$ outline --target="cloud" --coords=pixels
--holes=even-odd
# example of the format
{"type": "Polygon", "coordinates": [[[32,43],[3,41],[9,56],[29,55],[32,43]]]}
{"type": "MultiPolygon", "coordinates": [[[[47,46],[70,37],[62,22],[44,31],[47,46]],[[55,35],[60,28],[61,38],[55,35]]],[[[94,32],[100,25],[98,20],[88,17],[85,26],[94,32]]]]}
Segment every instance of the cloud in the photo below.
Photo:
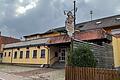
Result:
{"type": "MultiPolygon", "coordinates": [[[[16,16],[19,16],[20,14],[24,14],[28,11],[26,10],[29,10],[36,7],[38,0],[27,0],[29,1],[27,5],[23,6],[19,5],[21,4],[16,5],[17,7],[16,12],[16,16]]],[[[23,0],[19,0],[20,3],[24,3],[24,1],[23,0]]]]}
{"type": "Polygon", "coordinates": [[[87,3],[90,3],[92,1],[90,0],[84,0],[86,4],[87,3]]]}
{"type": "Polygon", "coordinates": [[[2,26],[0,26],[0,30],[2,34],[7,35],[5,36],[17,37],[16,34],[17,36],[16,31],[17,30],[7,27],[9,26],[4,25],[2,26]]]}
{"type": "MultiPolygon", "coordinates": [[[[65,10],[69,10],[73,9],[73,0],[0,0],[0,26],[1,24],[0,29],[3,30],[3,34],[12,35],[20,37],[24,35],[35,33],[41,33],[46,31],[52,28],[63,26],[65,25],[65,21],[66,17],[63,12],[65,10]],[[7,28],[3,26],[6,25],[7,27],[7,28]],[[7,31],[4,30],[7,29],[7,31]],[[18,16],[15,16],[16,15],[18,16]]],[[[120,12],[120,8],[119,6],[120,0],[116,0],[112,1],[108,0],[76,0],[76,5],[78,8],[78,10],[76,14],[77,20],[77,22],[82,22],[90,20],[90,10],[93,10],[93,19],[109,16],[119,14],[120,12]]]]}
{"type": "Polygon", "coordinates": [[[23,0],[19,0],[20,3],[23,3],[25,1],[23,0]]]}
{"type": "Polygon", "coordinates": [[[117,6],[115,12],[116,13],[120,13],[120,6],[117,6]]]}

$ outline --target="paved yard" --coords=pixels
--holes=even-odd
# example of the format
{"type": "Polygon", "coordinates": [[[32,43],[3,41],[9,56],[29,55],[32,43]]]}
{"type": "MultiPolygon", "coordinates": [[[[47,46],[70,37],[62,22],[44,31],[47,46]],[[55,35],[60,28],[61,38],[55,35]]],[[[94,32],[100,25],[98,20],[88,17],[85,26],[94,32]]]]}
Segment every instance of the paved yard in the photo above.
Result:
{"type": "Polygon", "coordinates": [[[8,72],[6,73],[13,72],[18,72],[29,71],[39,69],[39,68],[26,67],[17,66],[11,65],[0,64],[0,72],[8,72]]]}
{"type": "Polygon", "coordinates": [[[8,65],[0,65],[0,80],[64,80],[64,78],[65,72],[64,74],[64,69],[59,69],[45,68],[41,68],[27,67],[16,66],[8,65]]]}

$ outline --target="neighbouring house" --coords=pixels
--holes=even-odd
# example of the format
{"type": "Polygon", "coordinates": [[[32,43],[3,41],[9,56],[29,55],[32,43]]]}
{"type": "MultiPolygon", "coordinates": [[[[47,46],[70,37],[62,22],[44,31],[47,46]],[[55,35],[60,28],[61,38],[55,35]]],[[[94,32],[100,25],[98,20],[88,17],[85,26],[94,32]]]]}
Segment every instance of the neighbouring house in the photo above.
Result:
{"type": "Polygon", "coordinates": [[[120,68],[120,34],[118,33],[119,34],[114,34],[112,43],[113,47],[114,58],[114,62],[115,66],[116,67],[120,68]]]}
{"type": "Polygon", "coordinates": [[[0,62],[2,62],[3,52],[4,45],[7,44],[18,42],[20,42],[20,40],[12,37],[9,37],[1,35],[1,31],[0,34],[0,62]]]}
{"type": "MultiPolygon", "coordinates": [[[[4,46],[3,63],[8,63],[27,64],[38,64],[43,65],[41,64],[48,65],[52,65],[59,62],[60,63],[64,63],[66,60],[67,51],[70,47],[70,41],[71,41],[69,37],[66,33],[65,27],[62,27],[58,28],[52,29],[44,33],[41,33],[24,36],[25,40],[26,41],[23,41],[15,43],[7,44],[4,46]],[[11,55],[8,54],[11,53],[11,55]]],[[[90,43],[91,47],[91,48],[95,53],[96,58],[98,59],[99,67],[106,67],[111,68],[116,67],[114,68],[120,67],[120,53],[119,48],[120,38],[118,33],[119,33],[118,29],[120,28],[120,15],[114,15],[116,16],[112,16],[94,20],[77,24],[76,25],[75,29],[74,38],[79,41],[82,41],[90,43]]]]}

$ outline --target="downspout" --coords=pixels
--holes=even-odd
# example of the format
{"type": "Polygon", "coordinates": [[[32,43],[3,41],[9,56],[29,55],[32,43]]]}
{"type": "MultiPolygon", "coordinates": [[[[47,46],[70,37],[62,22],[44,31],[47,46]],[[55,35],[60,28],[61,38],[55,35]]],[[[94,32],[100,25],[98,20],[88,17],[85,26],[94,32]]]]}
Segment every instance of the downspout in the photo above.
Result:
{"type": "Polygon", "coordinates": [[[13,55],[13,50],[12,48],[11,60],[11,65],[12,63],[13,59],[12,61],[13,57],[12,59],[13,55]]]}
{"type": "Polygon", "coordinates": [[[48,47],[48,55],[47,64],[50,64],[50,49],[48,47]]]}
{"type": "Polygon", "coordinates": [[[43,47],[47,48],[48,52],[47,57],[47,64],[49,68],[50,62],[50,47],[49,49],[47,45],[47,47],[45,46],[43,47]]]}
{"type": "Polygon", "coordinates": [[[46,48],[48,49],[48,55],[47,62],[49,68],[50,66],[50,48],[46,48]]]}

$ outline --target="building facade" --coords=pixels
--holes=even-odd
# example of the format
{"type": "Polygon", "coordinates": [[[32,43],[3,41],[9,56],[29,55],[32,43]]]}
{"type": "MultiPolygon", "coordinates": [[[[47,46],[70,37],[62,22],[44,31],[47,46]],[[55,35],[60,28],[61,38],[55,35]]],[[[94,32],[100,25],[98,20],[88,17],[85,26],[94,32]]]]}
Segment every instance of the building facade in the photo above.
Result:
{"type": "Polygon", "coordinates": [[[4,46],[4,50],[3,61],[1,62],[5,63],[9,63],[16,64],[14,63],[21,64],[19,63],[24,64],[34,64],[47,65],[51,65],[55,63],[56,61],[65,62],[65,54],[67,51],[67,47],[69,47],[69,43],[70,41],[63,39],[60,40],[62,41],[57,41],[61,39],[59,38],[64,38],[64,36],[60,33],[53,33],[49,32],[51,33],[46,33],[44,35],[42,34],[36,34],[32,35],[24,36],[25,37],[25,41],[18,42],[18,43],[7,44],[4,46]],[[38,37],[35,36],[40,36],[38,37]],[[47,36],[45,35],[47,34],[47,36]],[[69,42],[66,42],[67,41],[69,42]]]}
{"type": "MultiPolygon", "coordinates": [[[[3,63],[7,63],[28,64],[37,64],[52,65],[57,62],[65,62],[66,60],[67,51],[70,47],[70,39],[68,35],[66,33],[65,27],[59,27],[61,28],[56,28],[48,31],[44,33],[39,34],[35,34],[24,36],[25,40],[26,41],[19,42],[17,43],[7,44],[4,46],[3,63]]],[[[101,55],[98,56],[102,59],[99,61],[106,60],[101,63],[103,64],[110,64],[111,67],[120,67],[120,55],[119,43],[120,41],[119,36],[117,36],[115,35],[119,33],[115,31],[120,28],[120,15],[115,15],[117,16],[112,16],[95,20],[77,24],[75,28],[74,39],[91,43],[101,46],[99,51],[99,53],[95,53],[98,54],[100,53],[101,55]],[[107,49],[104,45],[105,44],[110,45],[110,48],[107,49]],[[101,54],[100,49],[104,51],[103,54],[102,54],[101,54]],[[106,49],[107,50],[109,51],[105,53],[105,51],[106,49]],[[102,48],[105,47],[105,50],[104,49],[102,48]],[[105,55],[106,53],[106,56],[102,56],[105,55]]],[[[95,49],[96,51],[98,50],[96,49],[95,49]]]]}
{"type": "Polygon", "coordinates": [[[114,55],[114,60],[115,58],[114,63],[116,68],[117,66],[119,69],[120,65],[120,34],[115,34],[113,37],[112,41],[113,40],[112,42],[113,48],[114,53],[113,51],[114,55]]]}
{"type": "Polygon", "coordinates": [[[20,42],[20,40],[15,38],[5,36],[1,35],[1,31],[0,33],[0,62],[2,62],[3,52],[4,45],[17,42],[20,42]]]}

